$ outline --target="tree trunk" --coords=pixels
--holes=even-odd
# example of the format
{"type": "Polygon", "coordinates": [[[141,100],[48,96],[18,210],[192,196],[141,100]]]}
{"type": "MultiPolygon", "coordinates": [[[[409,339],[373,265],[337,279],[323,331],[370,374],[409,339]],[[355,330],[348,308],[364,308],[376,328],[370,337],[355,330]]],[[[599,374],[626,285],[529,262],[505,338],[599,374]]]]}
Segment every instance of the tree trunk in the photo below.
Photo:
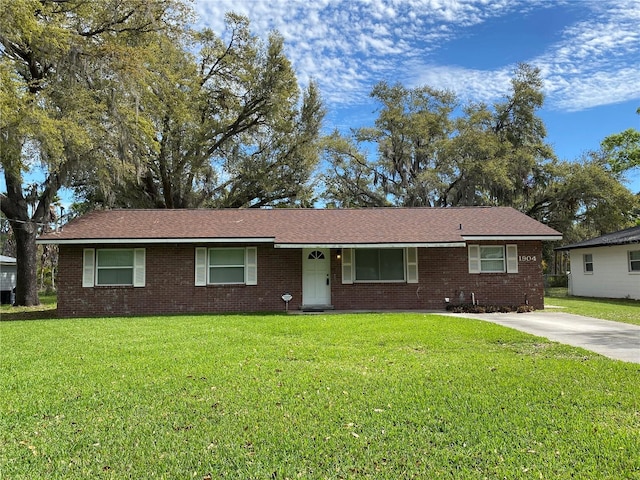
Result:
{"type": "Polygon", "coordinates": [[[48,219],[47,215],[53,198],[60,187],[60,175],[56,173],[50,174],[43,184],[45,187],[38,200],[32,216],[29,216],[29,205],[23,194],[23,183],[21,175],[14,169],[7,169],[3,161],[7,194],[0,193],[0,209],[10,222],[15,237],[17,270],[15,304],[21,306],[32,306],[39,305],[37,267],[37,253],[36,240],[38,232],[38,225],[48,219]]]}
{"type": "Polygon", "coordinates": [[[16,291],[15,304],[22,306],[32,306],[39,305],[37,282],[37,249],[35,241],[37,234],[37,226],[33,223],[20,223],[12,222],[16,243],[16,258],[17,268],[16,291]]]}

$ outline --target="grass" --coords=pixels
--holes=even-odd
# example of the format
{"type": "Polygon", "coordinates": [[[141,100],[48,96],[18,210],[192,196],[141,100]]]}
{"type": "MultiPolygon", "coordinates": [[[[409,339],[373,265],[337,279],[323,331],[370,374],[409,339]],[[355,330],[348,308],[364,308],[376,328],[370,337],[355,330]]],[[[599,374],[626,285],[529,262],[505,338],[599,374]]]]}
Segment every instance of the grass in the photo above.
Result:
{"type": "Polygon", "coordinates": [[[561,307],[563,312],[608,320],[640,325],[640,301],[628,299],[611,299],[579,297],[567,296],[566,289],[550,289],[545,298],[545,304],[561,307]]]}
{"type": "Polygon", "coordinates": [[[53,295],[39,295],[40,305],[32,307],[16,307],[9,305],[0,305],[0,321],[26,320],[45,319],[56,318],[57,314],[56,310],[57,306],[57,297],[54,293],[53,295]]]}
{"type": "Polygon", "coordinates": [[[485,322],[434,315],[413,314],[181,316],[0,322],[0,478],[150,478],[337,479],[360,478],[581,478],[640,479],[640,365],[614,361],[583,350],[565,346],[485,322]]]}

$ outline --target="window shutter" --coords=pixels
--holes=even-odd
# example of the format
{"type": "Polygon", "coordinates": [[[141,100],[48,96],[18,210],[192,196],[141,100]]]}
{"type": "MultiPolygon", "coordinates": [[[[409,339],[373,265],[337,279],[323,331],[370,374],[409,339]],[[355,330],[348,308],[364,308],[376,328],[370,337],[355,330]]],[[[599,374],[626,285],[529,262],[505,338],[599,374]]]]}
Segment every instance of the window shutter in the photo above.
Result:
{"type": "Polygon", "coordinates": [[[480,273],[480,249],[479,245],[469,245],[468,250],[468,255],[469,273],[480,273]]]}
{"type": "Polygon", "coordinates": [[[506,263],[507,273],[518,273],[518,260],[517,245],[514,244],[506,246],[506,258],[507,256],[506,263]]]}
{"type": "Polygon", "coordinates": [[[347,248],[342,250],[342,284],[353,284],[353,249],[347,248]]]}
{"type": "Polygon", "coordinates": [[[246,285],[257,285],[257,247],[247,247],[245,255],[246,257],[246,277],[245,281],[246,285]]]}
{"type": "Polygon", "coordinates": [[[89,248],[83,250],[83,268],[82,287],[94,287],[95,272],[95,249],[89,248]]]}
{"type": "Polygon", "coordinates": [[[407,283],[418,283],[418,262],[417,247],[410,247],[406,249],[407,263],[407,283]]]}
{"type": "Polygon", "coordinates": [[[207,249],[203,247],[196,247],[195,250],[195,286],[206,286],[207,282],[207,249]]]}
{"type": "Polygon", "coordinates": [[[135,248],[134,251],[134,262],[133,285],[135,287],[145,287],[145,248],[135,248]]]}

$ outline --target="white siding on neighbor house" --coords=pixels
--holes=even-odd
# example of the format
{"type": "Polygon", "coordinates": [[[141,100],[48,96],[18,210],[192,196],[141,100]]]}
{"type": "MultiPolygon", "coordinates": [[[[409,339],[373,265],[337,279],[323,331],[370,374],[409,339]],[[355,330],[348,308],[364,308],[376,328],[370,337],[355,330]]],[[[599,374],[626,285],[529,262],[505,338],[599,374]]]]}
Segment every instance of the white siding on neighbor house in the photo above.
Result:
{"type": "Polygon", "coordinates": [[[15,264],[11,265],[7,264],[2,264],[0,267],[0,291],[9,291],[16,287],[16,276],[17,268],[15,264]]]}
{"type": "Polygon", "coordinates": [[[630,298],[640,300],[640,272],[634,273],[629,272],[628,252],[640,250],[640,245],[634,244],[632,245],[625,245],[574,249],[570,251],[571,273],[571,289],[570,294],[578,296],[613,298],[630,298]],[[592,254],[593,266],[593,273],[584,273],[583,256],[592,254]]]}

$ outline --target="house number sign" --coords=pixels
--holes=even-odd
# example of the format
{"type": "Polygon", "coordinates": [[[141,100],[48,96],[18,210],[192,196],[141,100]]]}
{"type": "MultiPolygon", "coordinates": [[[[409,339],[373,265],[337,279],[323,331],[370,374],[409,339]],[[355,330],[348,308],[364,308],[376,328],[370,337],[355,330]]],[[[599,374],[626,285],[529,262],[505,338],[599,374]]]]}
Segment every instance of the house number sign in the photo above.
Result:
{"type": "Polygon", "coordinates": [[[528,255],[526,256],[522,255],[518,257],[520,262],[533,262],[537,261],[537,259],[535,255],[528,255]]]}

